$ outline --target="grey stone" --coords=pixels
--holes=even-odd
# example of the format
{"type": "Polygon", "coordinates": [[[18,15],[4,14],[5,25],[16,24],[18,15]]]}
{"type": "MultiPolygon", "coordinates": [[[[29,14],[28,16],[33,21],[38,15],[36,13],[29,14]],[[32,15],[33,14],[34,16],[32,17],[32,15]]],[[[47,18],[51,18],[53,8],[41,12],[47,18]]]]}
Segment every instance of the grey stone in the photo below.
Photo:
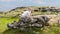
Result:
{"type": "Polygon", "coordinates": [[[21,30],[27,30],[24,28],[30,28],[34,27],[37,28],[41,28],[45,26],[49,26],[48,22],[50,19],[50,18],[45,16],[41,16],[37,18],[30,18],[26,17],[28,18],[23,18],[19,19],[19,21],[18,22],[14,21],[12,24],[8,24],[8,28],[19,28],[21,30]]]}

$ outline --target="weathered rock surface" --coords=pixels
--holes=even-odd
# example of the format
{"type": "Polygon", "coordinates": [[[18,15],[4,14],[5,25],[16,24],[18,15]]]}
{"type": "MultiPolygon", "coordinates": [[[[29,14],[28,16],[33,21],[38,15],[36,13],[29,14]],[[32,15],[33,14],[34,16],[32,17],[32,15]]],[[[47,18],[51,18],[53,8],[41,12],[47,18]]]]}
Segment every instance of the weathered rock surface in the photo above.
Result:
{"type": "Polygon", "coordinates": [[[32,20],[31,18],[22,18],[18,20],[20,21],[16,22],[15,21],[11,24],[7,24],[7,25],[9,29],[12,28],[10,29],[14,28],[18,28],[23,31],[24,30],[28,29],[27,28],[31,29],[36,28],[41,28],[45,26],[49,26],[48,20],[49,22],[50,18],[46,16],[42,16],[35,18],[33,16],[32,20]]]}

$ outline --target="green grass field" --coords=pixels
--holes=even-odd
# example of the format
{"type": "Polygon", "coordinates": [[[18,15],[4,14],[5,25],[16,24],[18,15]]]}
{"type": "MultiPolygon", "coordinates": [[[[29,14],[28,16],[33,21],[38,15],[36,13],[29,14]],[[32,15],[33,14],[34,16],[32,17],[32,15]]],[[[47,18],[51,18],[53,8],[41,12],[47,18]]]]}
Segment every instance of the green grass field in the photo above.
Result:
{"type": "MultiPolygon", "coordinates": [[[[11,23],[15,20],[18,21],[18,18],[0,18],[0,34],[36,34],[36,32],[31,32],[33,33],[27,32],[21,32],[17,29],[14,29],[8,30],[7,25],[7,23],[11,23]]],[[[45,27],[38,30],[39,33],[37,34],[60,34],[60,26],[51,26],[49,27],[45,27]]]]}
{"type": "MultiPolygon", "coordinates": [[[[4,34],[2,32],[4,32],[4,31],[8,30],[7,25],[8,23],[12,23],[14,20],[19,20],[17,18],[0,18],[0,33],[4,34]]],[[[4,33],[5,34],[5,33],[4,33]]]]}
{"type": "MultiPolygon", "coordinates": [[[[13,29],[9,30],[7,27],[7,24],[10,23],[11,23],[15,20],[18,21],[18,18],[13,18],[8,17],[4,18],[0,18],[0,34],[37,34],[38,31],[38,34],[60,34],[60,25],[56,26],[44,27],[40,29],[39,28],[37,32],[31,32],[33,33],[29,32],[19,32],[21,31],[17,29],[13,29]]],[[[50,13],[46,12],[42,13],[44,12],[35,12],[31,14],[35,15],[39,15],[44,14],[42,15],[46,14],[48,15],[51,14],[55,14],[53,13],[48,12],[50,13]]],[[[4,14],[4,16],[5,16],[5,15],[4,14]]]]}

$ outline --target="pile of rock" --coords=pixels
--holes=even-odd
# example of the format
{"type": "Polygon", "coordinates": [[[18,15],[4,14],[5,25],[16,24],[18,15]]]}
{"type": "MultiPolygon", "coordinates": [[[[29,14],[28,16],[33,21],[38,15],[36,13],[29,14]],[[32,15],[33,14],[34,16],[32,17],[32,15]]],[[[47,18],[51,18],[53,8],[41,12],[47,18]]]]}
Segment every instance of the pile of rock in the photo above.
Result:
{"type": "Polygon", "coordinates": [[[12,24],[7,24],[7,25],[9,29],[13,29],[18,28],[23,31],[25,30],[26,32],[27,28],[31,29],[36,28],[41,28],[45,26],[49,26],[48,20],[49,22],[50,18],[46,16],[41,16],[37,18],[31,18],[33,19],[29,18],[22,18],[18,20],[20,21],[16,22],[15,20],[12,24]]]}

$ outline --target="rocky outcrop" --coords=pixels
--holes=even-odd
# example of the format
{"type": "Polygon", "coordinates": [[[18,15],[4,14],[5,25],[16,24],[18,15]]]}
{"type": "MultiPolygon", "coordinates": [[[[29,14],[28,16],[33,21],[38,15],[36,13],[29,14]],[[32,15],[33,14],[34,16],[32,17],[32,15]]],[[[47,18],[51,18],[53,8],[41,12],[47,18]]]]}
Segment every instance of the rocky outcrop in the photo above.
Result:
{"type": "Polygon", "coordinates": [[[17,28],[23,31],[28,29],[27,28],[29,28],[30,29],[31,27],[31,29],[36,28],[41,28],[45,26],[49,26],[48,21],[51,19],[49,17],[45,16],[39,16],[41,17],[33,18],[22,18],[18,20],[20,21],[16,22],[15,21],[11,24],[7,24],[7,25],[9,29],[13,29],[17,28]]]}

